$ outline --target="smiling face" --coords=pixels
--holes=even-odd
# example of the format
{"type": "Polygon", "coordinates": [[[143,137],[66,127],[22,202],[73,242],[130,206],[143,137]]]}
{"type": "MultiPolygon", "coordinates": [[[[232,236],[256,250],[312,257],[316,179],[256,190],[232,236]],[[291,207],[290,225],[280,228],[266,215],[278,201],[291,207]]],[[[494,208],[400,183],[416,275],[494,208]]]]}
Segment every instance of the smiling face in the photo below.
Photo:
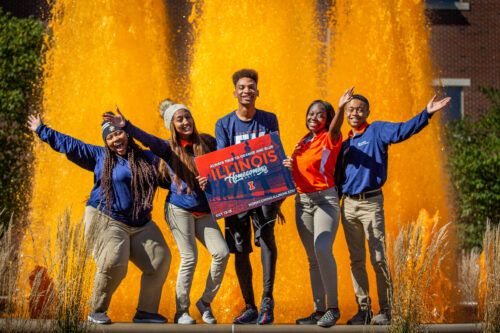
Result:
{"type": "Polygon", "coordinates": [[[320,103],[316,103],[310,108],[306,116],[306,123],[308,130],[310,130],[313,135],[315,135],[326,127],[327,119],[327,112],[324,106],[320,103]]]}
{"type": "Polygon", "coordinates": [[[186,141],[190,141],[191,136],[194,130],[194,121],[189,111],[184,109],[176,111],[172,119],[172,123],[176,132],[177,132],[180,138],[186,141]]]}
{"type": "Polygon", "coordinates": [[[117,130],[117,131],[111,133],[107,135],[106,139],[106,143],[113,152],[121,156],[125,156],[127,154],[128,142],[128,137],[125,132],[126,131],[121,130],[117,130]]]}
{"type": "Polygon", "coordinates": [[[346,119],[348,123],[354,130],[358,130],[361,126],[365,124],[367,119],[369,115],[369,110],[368,105],[364,102],[358,99],[352,99],[345,107],[346,119]]]}
{"type": "Polygon", "coordinates": [[[252,79],[247,77],[242,77],[244,78],[239,79],[235,87],[234,93],[234,97],[238,99],[239,104],[245,106],[253,106],[257,97],[259,96],[259,91],[258,91],[256,82],[252,79]]]}

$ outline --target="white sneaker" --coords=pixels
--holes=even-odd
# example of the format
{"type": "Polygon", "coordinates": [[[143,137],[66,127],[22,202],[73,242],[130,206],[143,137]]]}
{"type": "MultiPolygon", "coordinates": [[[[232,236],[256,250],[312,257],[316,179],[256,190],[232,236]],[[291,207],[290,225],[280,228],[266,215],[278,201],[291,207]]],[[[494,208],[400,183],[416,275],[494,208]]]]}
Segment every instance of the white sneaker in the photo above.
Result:
{"type": "Polygon", "coordinates": [[[88,320],[89,321],[96,324],[109,324],[111,323],[111,319],[107,316],[106,312],[90,312],[87,318],[88,320]]]}
{"type": "Polygon", "coordinates": [[[381,310],[376,316],[372,318],[371,323],[373,325],[390,325],[391,321],[391,314],[390,310],[381,310]]]}
{"type": "Polygon", "coordinates": [[[205,323],[210,324],[216,324],[217,322],[213,315],[210,305],[209,306],[205,306],[202,302],[201,298],[196,304],[196,306],[200,312],[201,316],[202,314],[202,319],[205,323]]]}
{"type": "Polygon", "coordinates": [[[176,313],[174,317],[174,323],[179,324],[183,324],[187,325],[196,324],[196,320],[191,317],[188,312],[184,312],[182,313],[176,313]]]}

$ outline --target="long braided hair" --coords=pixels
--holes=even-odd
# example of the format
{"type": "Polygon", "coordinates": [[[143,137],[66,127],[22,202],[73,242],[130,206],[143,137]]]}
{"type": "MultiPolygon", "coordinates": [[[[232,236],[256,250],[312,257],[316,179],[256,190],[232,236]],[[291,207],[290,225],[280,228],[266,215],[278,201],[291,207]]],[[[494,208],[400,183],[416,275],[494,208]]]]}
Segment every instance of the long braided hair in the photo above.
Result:
{"type": "MultiPolygon", "coordinates": [[[[158,184],[158,172],[156,168],[147,157],[143,151],[132,138],[128,138],[127,157],[132,176],[131,183],[133,206],[132,214],[134,219],[138,218],[139,212],[143,210],[151,209],[155,190],[158,184]]],[[[113,196],[112,185],[113,180],[112,175],[117,159],[116,153],[112,151],[106,143],[105,146],[105,156],[101,184],[101,198],[104,191],[106,202],[106,211],[111,212],[111,205],[113,196]]]]}
{"type": "MultiPolygon", "coordinates": [[[[175,128],[173,121],[171,121],[170,126],[171,137],[170,138],[172,153],[169,164],[173,171],[174,175],[173,181],[177,184],[179,192],[181,188],[182,181],[186,182],[188,194],[192,193],[198,184],[196,178],[199,174],[193,158],[181,143],[180,135],[175,128]]],[[[195,158],[215,150],[215,139],[211,136],[207,134],[201,134],[197,131],[195,123],[193,118],[193,132],[191,135],[191,141],[195,158]]],[[[164,179],[168,179],[171,178],[166,164],[162,159],[159,168],[159,172],[164,179]]],[[[160,114],[163,118],[163,114],[168,107],[174,104],[173,102],[167,99],[161,103],[160,110],[160,114]]]]}

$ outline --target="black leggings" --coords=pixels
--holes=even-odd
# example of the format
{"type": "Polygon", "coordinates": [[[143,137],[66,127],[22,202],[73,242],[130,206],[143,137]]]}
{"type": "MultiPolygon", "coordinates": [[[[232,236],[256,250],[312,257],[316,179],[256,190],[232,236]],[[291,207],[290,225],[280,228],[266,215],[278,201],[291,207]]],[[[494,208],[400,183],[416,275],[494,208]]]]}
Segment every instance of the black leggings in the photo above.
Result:
{"type": "MultiPolygon", "coordinates": [[[[274,223],[265,226],[261,229],[261,233],[259,239],[261,250],[261,258],[263,269],[263,293],[262,297],[273,297],[273,292],[275,276],[277,256],[277,249],[274,234],[274,223]]],[[[239,253],[241,252],[235,252],[235,268],[238,279],[245,303],[255,307],[254,293],[252,279],[252,269],[249,256],[250,252],[239,253]]]]}

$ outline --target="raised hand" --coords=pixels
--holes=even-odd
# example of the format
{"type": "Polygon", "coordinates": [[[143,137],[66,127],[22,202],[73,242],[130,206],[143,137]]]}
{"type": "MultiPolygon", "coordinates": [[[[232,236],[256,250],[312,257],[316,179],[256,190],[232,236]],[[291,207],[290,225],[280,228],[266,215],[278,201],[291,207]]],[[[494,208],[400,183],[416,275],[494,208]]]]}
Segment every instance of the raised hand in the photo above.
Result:
{"type": "Polygon", "coordinates": [[[42,123],[40,116],[41,115],[35,115],[37,116],[31,115],[29,115],[27,124],[29,129],[33,131],[36,131],[37,129],[42,123]]]}
{"type": "Polygon", "coordinates": [[[339,110],[343,108],[345,105],[346,104],[352,100],[353,93],[354,89],[354,86],[349,89],[347,89],[341,97],[339,101],[339,110]]]}
{"type": "Polygon", "coordinates": [[[450,100],[451,102],[451,97],[447,97],[441,100],[435,102],[436,96],[435,94],[431,99],[427,105],[427,112],[430,114],[432,114],[439,111],[449,104],[450,100]]]}
{"type": "Polygon", "coordinates": [[[110,123],[114,126],[119,127],[124,127],[126,124],[126,120],[125,118],[116,105],[115,107],[118,114],[119,115],[116,115],[111,112],[107,112],[103,114],[103,120],[110,123]]]}

